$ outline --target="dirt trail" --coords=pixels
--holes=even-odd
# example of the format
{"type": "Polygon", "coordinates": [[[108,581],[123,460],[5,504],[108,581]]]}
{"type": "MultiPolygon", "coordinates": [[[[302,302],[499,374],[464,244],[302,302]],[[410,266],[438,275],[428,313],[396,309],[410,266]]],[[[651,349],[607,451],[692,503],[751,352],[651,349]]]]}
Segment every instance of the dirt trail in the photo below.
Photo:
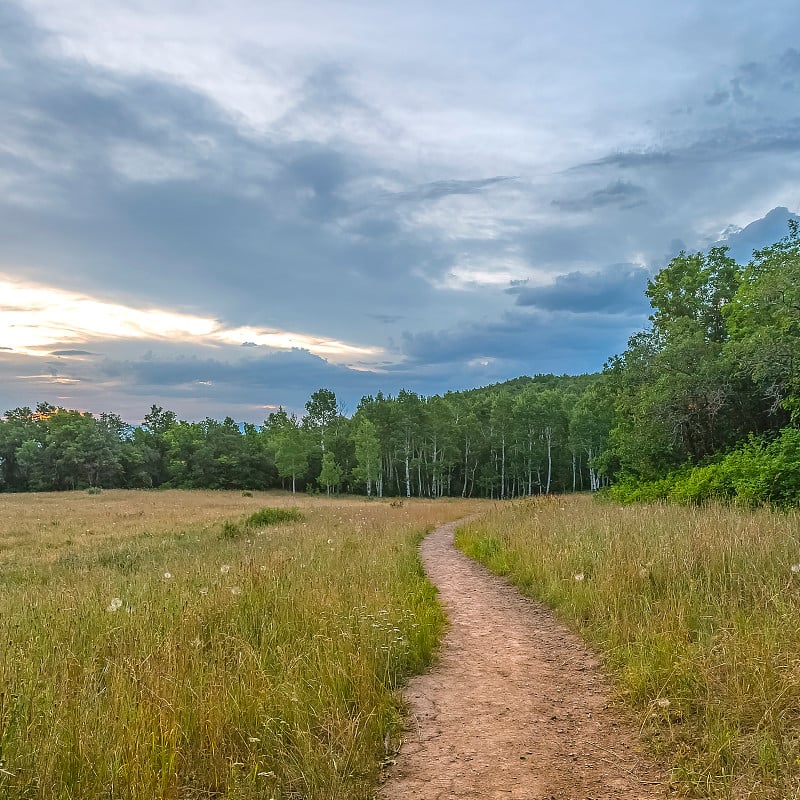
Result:
{"type": "Polygon", "coordinates": [[[453,544],[454,523],[440,527],[423,541],[421,552],[426,571],[438,589],[451,623],[434,670],[411,681],[406,693],[412,720],[396,762],[378,796],[383,800],[472,798],[526,800],[625,800],[663,798],[668,794],[667,782],[642,753],[636,732],[607,706],[611,694],[594,657],[577,636],[557,622],[549,610],[521,596],[518,591],[457,551],[453,544]]]}

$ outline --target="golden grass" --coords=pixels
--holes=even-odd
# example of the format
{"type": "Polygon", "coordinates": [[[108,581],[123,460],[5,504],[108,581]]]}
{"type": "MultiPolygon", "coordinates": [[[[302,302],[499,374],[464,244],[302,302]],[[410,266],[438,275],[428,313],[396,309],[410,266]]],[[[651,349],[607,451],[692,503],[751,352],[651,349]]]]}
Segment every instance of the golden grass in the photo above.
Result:
{"type": "Polygon", "coordinates": [[[379,502],[226,492],[103,492],[99,494],[0,495],[0,796],[5,800],[203,798],[318,798],[371,798],[381,761],[399,731],[398,683],[429,662],[444,621],[433,591],[422,574],[414,544],[432,526],[474,512],[477,502],[379,502]],[[262,528],[245,527],[247,516],[264,507],[300,507],[303,521],[262,528]]]}
{"type": "Polygon", "coordinates": [[[625,701],[633,707],[657,749],[673,763],[676,783],[693,793],[722,798],[800,798],[800,518],[797,513],[749,512],[723,507],[620,506],[593,502],[589,497],[535,499],[501,507],[460,530],[457,540],[461,548],[556,609],[560,616],[582,633],[603,656],[625,701]]]}

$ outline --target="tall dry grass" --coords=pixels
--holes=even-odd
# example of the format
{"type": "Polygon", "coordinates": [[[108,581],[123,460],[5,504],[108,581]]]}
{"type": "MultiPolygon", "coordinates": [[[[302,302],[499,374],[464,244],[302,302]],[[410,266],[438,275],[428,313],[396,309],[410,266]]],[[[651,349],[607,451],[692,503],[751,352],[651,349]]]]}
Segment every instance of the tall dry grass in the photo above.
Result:
{"type": "Polygon", "coordinates": [[[381,762],[399,731],[398,683],[429,662],[444,621],[417,559],[415,543],[433,525],[474,511],[475,503],[408,502],[397,508],[388,503],[215,492],[115,492],[0,496],[0,796],[5,800],[203,798],[320,798],[371,798],[381,762]],[[260,527],[277,516],[269,513],[248,526],[247,519],[264,506],[288,508],[298,503],[302,519],[260,527]]]}
{"type": "Polygon", "coordinates": [[[624,700],[638,713],[641,724],[660,752],[672,762],[675,781],[690,792],[712,797],[761,798],[800,798],[800,517],[797,513],[749,512],[723,507],[687,508],[662,505],[628,506],[595,503],[589,497],[541,499],[500,507],[459,531],[458,542],[462,549],[546,603],[587,638],[603,656],[624,700]]]}

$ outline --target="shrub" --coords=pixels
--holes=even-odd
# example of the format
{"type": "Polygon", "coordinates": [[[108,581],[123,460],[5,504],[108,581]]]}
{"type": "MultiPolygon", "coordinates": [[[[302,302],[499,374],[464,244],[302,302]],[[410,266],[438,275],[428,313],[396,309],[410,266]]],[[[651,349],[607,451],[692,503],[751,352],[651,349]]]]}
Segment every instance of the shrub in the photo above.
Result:
{"type": "Polygon", "coordinates": [[[263,508],[249,516],[245,522],[245,527],[262,527],[284,523],[297,522],[304,520],[304,516],[297,508],[263,508]]]}

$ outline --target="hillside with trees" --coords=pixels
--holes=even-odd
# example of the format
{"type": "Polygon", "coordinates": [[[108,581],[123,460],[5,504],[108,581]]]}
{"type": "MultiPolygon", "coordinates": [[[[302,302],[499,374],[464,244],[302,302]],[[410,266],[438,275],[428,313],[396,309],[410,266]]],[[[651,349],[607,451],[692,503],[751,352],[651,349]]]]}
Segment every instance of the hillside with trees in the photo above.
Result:
{"type": "Polygon", "coordinates": [[[723,246],[696,253],[681,252],[648,283],[647,294],[653,310],[648,328],[632,335],[624,352],[610,358],[601,373],[576,376],[537,375],[477,389],[427,397],[408,391],[363,397],[352,417],[344,415],[333,390],[324,387],[311,395],[300,418],[280,408],[258,426],[225,420],[182,421],[171,411],[153,405],[140,426],[131,426],[111,412],[94,415],[44,404],[7,411],[0,424],[0,491],[47,491],[93,487],[251,489],[281,487],[295,491],[351,492],[377,496],[430,497],[454,496],[504,499],[527,495],[602,489],[623,500],[667,498],[689,502],[715,497],[793,505],[800,495],[800,314],[800,229],[790,220],[788,235],[755,253],[747,265],[738,265],[723,246]]]}

